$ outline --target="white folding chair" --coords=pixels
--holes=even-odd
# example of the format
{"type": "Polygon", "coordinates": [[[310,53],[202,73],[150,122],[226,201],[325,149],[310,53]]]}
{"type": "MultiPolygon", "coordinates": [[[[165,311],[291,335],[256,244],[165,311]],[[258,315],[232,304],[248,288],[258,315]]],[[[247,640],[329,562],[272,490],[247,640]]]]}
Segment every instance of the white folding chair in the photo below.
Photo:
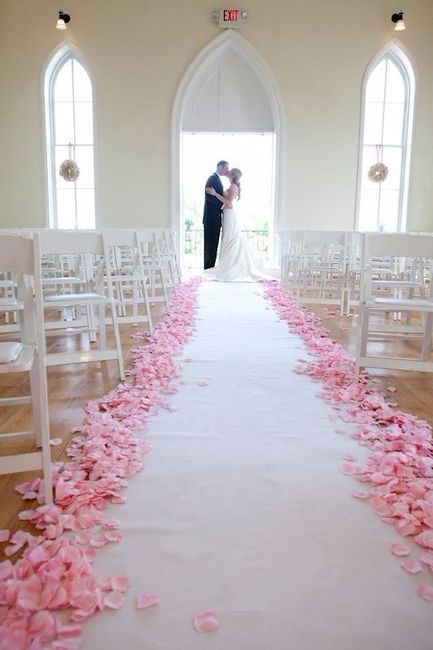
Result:
{"type": "Polygon", "coordinates": [[[0,374],[29,373],[31,395],[27,396],[0,397],[0,406],[15,406],[31,403],[33,412],[33,431],[8,432],[0,434],[0,443],[8,443],[19,438],[34,437],[39,451],[0,456],[0,474],[8,474],[42,469],[46,504],[52,502],[52,490],[47,383],[44,353],[44,342],[42,292],[39,264],[39,245],[38,234],[32,239],[18,236],[0,235],[0,271],[14,272],[17,284],[17,300],[15,306],[20,319],[21,342],[1,340],[0,345],[0,374]]]}
{"type": "Polygon", "coordinates": [[[421,235],[405,234],[365,233],[362,238],[360,301],[357,347],[357,372],[364,367],[432,372],[433,366],[431,359],[433,312],[433,238],[421,235]],[[369,350],[371,342],[382,342],[383,354],[378,354],[369,350]],[[410,346],[406,346],[404,358],[395,349],[395,343],[412,342],[410,346]],[[414,340],[418,345],[419,353],[413,350],[414,340]]]}
{"type": "Polygon", "coordinates": [[[155,230],[158,243],[159,255],[168,265],[170,284],[175,290],[180,283],[181,277],[180,266],[178,262],[175,240],[175,234],[170,228],[160,228],[155,230]]]}
{"type": "Polygon", "coordinates": [[[290,238],[291,250],[285,253],[291,258],[285,261],[285,274],[288,289],[292,291],[297,301],[304,304],[313,304],[336,305],[343,309],[345,274],[346,269],[345,260],[345,231],[299,231],[290,238]]]}
{"type": "Polygon", "coordinates": [[[117,316],[119,324],[144,322],[148,323],[149,331],[152,332],[152,320],[148,292],[149,280],[144,271],[141,257],[138,253],[138,247],[136,235],[136,231],[132,229],[113,228],[104,230],[103,235],[105,248],[108,250],[109,264],[108,263],[117,309],[117,316]],[[132,307],[132,314],[128,312],[128,307],[132,307]],[[139,312],[141,308],[143,313],[139,312]]]}
{"type": "Polygon", "coordinates": [[[86,330],[89,334],[89,343],[93,340],[92,334],[99,333],[98,349],[90,349],[71,352],[47,353],[46,358],[47,367],[75,363],[117,360],[120,378],[125,378],[122,352],[112,284],[107,262],[108,252],[105,247],[102,234],[95,232],[46,230],[40,232],[40,243],[41,257],[58,253],[77,257],[79,266],[84,277],[83,282],[76,286],[81,289],[75,293],[50,293],[44,296],[43,304],[45,312],[68,308],[75,309],[78,315],[76,324],[68,321],[66,331],[64,321],[48,321],[51,335],[55,329],[70,333],[81,333],[86,330]],[[108,306],[115,342],[114,348],[107,347],[106,332],[106,310],[108,306]],[[98,314],[96,327],[94,317],[95,308],[98,314]]]}
{"type": "Polygon", "coordinates": [[[169,309],[168,286],[170,272],[168,262],[161,253],[159,246],[159,239],[155,229],[137,229],[136,234],[138,251],[144,271],[150,282],[150,290],[149,301],[152,303],[158,303],[163,302],[167,310],[169,309]]]}

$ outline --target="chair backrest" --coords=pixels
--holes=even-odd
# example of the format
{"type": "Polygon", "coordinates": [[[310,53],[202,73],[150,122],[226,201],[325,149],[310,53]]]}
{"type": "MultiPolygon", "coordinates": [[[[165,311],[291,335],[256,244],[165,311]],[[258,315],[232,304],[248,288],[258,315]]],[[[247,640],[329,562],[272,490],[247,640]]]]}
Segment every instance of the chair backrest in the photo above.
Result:
{"type": "Polygon", "coordinates": [[[334,244],[344,246],[346,231],[303,231],[303,239],[304,245],[315,245],[334,244]]]}
{"type": "Polygon", "coordinates": [[[44,230],[39,232],[41,253],[44,254],[53,254],[57,253],[70,254],[75,254],[79,253],[84,254],[104,255],[104,247],[101,233],[92,231],[44,230]]]}
{"type": "Polygon", "coordinates": [[[394,257],[427,258],[433,259],[433,238],[427,235],[423,235],[400,233],[364,233],[365,261],[375,257],[394,257]]]}
{"type": "Polygon", "coordinates": [[[24,305],[23,316],[23,321],[21,325],[23,343],[37,343],[41,354],[44,353],[43,322],[42,291],[39,245],[39,236],[36,232],[32,238],[25,237],[18,235],[0,235],[0,272],[8,271],[17,274],[18,296],[24,305]]]}
{"type": "Polygon", "coordinates": [[[107,229],[104,229],[102,233],[107,246],[134,247],[136,244],[136,233],[135,229],[111,228],[107,229]]]}
{"type": "Polygon", "coordinates": [[[21,273],[25,275],[33,276],[35,272],[35,243],[33,238],[22,237],[17,235],[6,235],[0,234],[0,272],[8,272],[21,273]]]}

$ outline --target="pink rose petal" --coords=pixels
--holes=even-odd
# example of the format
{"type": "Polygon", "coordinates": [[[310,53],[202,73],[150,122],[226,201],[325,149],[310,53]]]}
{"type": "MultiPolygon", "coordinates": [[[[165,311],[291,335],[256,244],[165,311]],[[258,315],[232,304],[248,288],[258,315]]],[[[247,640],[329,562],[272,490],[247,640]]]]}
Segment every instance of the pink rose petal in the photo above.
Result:
{"type": "Polygon", "coordinates": [[[422,584],[418,586],[417,590],[417,594],[422,598],[430,602],[433,602],[433,587],[422,584]]]}
{"type": "Polygon", "coordinates": [[[416,574],[422,571],[422,567],[420,562],[415,559],[407,558],[401,562],[400,565],[403,569],[409,573],[414,574],[416,574]]]}
{"type": "Polygon", "coordinates": [[[194,629],[198,632],[205,633],[214,631],[218,626],[219,622],[214,611],[210,610],[196,615],[193,620],[193,625],[194,629]]]}
{"type": "Polygon", "coordinates": [[[58,446],[62,444],[62,439],[60,438],[52,438],[50,441],[50,445],[53,446],[58,446]]]}
{"type": "Polygon", "coordinates": [[[121,609],[124,605],[126,597],[124,593],[119,591],[114,591],[114,590],[104,595],[104,606],[110,609],[117,610],[121,609]]]}
{"type": "Polygon", "coordinates": [[[395,543],[390,545],[390,549],[393,554],[400,557],[410,555],[410,550],[404,545],[399,543],[395,543]]]}
{"type": "Polygon", "coordinates": [[[143,609],[151,607],[160,604],[160,597],[155,594],[148,592],[142,592],[137,595],[136,600],[136,607],[139,609],[143,609]]]}

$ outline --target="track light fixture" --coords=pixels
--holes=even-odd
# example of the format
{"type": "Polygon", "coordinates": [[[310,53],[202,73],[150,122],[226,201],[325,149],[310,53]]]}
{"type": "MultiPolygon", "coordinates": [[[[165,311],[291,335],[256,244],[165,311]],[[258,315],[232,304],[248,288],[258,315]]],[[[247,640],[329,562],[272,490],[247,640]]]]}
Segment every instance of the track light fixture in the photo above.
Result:
{"type": "Polygon", "coordinates": [[[61,30],[66,30],[67,28],[67,23],[69,23],[71,19],[69,14],[65,13],[61,10],[58,13],[58,17],[56,25],[56,29],[61,30]]]}
{"type": "Polygon", "coordinates": [[[404,31],[406,28],[403,16],[405,12],[401,11],[398,13],[394,13],[391,17],[392,22],[395,23],[394,30],[397,31],[404,31]]]}

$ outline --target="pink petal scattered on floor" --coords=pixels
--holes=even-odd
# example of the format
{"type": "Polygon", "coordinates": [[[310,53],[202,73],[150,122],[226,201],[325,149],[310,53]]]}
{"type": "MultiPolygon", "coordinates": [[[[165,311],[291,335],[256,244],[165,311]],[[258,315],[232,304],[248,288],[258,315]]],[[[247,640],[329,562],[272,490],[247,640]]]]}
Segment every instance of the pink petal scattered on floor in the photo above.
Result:
{"type": "Polygon", "coordinates": [[[193,625],[194,629],[198,632],[205,633],[214,631],[218,626],[219,622],[214,611],[210,610],[196,615],[193,620],[193,625]]]}
{"type": "Polygon", "coordinates": [[[370,493],[369,492],[361,491],[354,491],[353,493],[352,491],[352,496],[359,499],[368,499],[370,495],[370,493]]]}
{"type": "Polygon", "coordinates": [[[409,573],[414,574],[416,574],[422,571],[422,567],[420,561],[416,559],[407,558],[401,562],[400,565],[403,569],[409,573]]]}
{"type": "Polygon", "coordinates": [[[393,554],[400,557],[410,555],[410,549],[409,549],[404,545],[400,543],[394,543],[390,545],[390,549],[393,554]]]}
{"type": "Polygon", "coordinates": [[[124,605],[126,598],[124,592],[114,590],[104,595],[104,606],[110,609],[116,610],[121,609],[124,605]]]}
{"type": "Polygon", "coordinates": [[[53,446],[58,446],[62,444],[62,439],[60,438],[52,438],[50,441],[50,445],[53,446]]]}
{"type": "Polygon", "coordinates": [[[158,595],[148,592],[142,592],[137,595],[136,600],[136,605],[138,609],[142,609],[151,607],[160,604],[160,598],[158,595]]]}
{"type": "Polygon", "coordinates": [[[430,602],[433,602],[433,587],[422,584],[418,586],[417,590],[417,594],[422,598],[430,602]]]}

